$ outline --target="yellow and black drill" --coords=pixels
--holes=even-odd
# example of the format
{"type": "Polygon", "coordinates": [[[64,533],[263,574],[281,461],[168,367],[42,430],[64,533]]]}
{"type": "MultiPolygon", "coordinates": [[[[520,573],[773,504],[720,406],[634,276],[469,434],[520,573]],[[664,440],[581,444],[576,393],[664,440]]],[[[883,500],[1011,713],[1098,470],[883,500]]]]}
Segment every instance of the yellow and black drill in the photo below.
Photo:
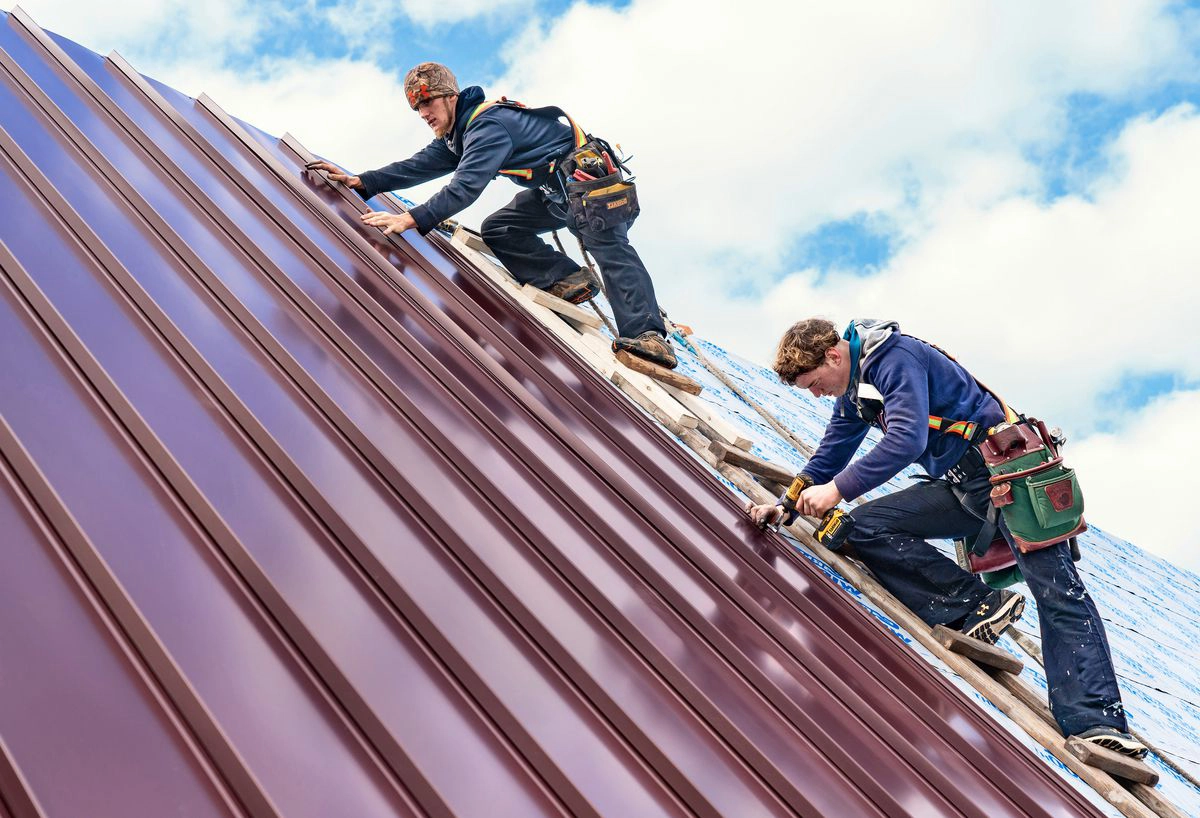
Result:
{"type": "MultiPolygon", "coordinates": [[[[853,527],[854,519],[849,513],[836,506],[826,513],[817,526],[814,535],[820,544],[835,551],[842,546],[853,527]]],[[[780,503],[785,510],[784,523],[789,525],[797,515],[796,505],[802,492],[814,485],[814,481],[807,474],[802,473],[796,475],[780,503]]]]}

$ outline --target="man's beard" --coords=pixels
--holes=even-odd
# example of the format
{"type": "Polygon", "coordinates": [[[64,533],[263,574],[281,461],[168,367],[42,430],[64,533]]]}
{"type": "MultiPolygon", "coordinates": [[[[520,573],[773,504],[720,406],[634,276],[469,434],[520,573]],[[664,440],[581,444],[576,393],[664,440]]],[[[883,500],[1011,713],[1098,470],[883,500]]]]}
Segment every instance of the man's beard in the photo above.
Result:
{"type": "Polygon", "coordinates": [[[449,109],[447,123],[442,129],[435,129],[435,138],[443,138],[452,132],[455,122],[455,111],[449,109]]]}

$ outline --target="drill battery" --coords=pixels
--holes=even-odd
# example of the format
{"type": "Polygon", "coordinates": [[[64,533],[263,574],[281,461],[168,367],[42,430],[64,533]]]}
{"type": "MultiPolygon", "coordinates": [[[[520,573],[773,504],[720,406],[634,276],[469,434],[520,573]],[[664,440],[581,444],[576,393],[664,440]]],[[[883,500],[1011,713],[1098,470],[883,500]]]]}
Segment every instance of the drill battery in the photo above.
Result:
{"type": "MultiPolygon", "coordinates": [[[[854,521],[852,515],[835,506],[826,513],[816,528],[815,535],[818,542],[831,550],[836,551],[842,546],[853,527],[854,521]]],[[[781,502],[785,512],[783,523],[790,525],[798,515],[796,505],[802,492],[815,484],[807,474],[797,474],[781,502]]]]}
{"type": "Polygon", "coordinates": [[[815,537],[820,544],[833,551],[839,550],[845,542],[854,525],[854,520],[851,514],[835,506],[827,512],[817,527],[815,533],[815,537]]]}

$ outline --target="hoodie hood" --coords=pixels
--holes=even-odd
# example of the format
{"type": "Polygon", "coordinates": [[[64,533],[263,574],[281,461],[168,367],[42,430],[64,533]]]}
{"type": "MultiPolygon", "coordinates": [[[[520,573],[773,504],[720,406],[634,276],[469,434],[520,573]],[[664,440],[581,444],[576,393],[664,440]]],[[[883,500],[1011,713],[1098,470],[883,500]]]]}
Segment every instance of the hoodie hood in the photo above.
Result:
{"type": "Polygon", "coordinates": [[[849,324],[843,334],[843,338],[849,342],[851,369],[848,387],[845,396],[861,419],[871,424],[875,424],[883,408],[881,395],[873,386],[861,380],[868,362],[885,344],[894,335],[898,335],[900,330],[898,322],[889,320],[865,319],[856,319],[849,324]]]}
{"type": "Polygon", "coordinates": [[[474,108],[486,100],[483,89],[478,85],[465,88],[459,93],[455,110],[455,121],[450,133],[445,136],[443,140],[449,149],[457,156],[462,156],[463,136],[467,123],[474,108]]]}
{"type": "Polygon", "coordinates": [[[849,342],[851,350],[850,358],[851,362],[850,387],[852,391],[860,381],[868,361],[894,333],[900,333],[900,328],[898,322],[891,320],[865,319],[856,319],[849,324],[842,337],[849,342]]]}

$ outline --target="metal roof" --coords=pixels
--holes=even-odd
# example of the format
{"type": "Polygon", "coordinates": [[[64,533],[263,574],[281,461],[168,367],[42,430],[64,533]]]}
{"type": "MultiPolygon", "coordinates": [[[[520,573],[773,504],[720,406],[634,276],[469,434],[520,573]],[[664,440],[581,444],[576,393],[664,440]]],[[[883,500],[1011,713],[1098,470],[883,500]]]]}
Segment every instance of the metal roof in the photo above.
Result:
{"type": "Polygon", "coordinates": [[[699,463],[480,275],[439,235],[383,242],[328,184],[304,173],[297,149],[142,76],[124,63],[44,32],[17,10],[0,27],[0,522],[6,553],[0,597],[0,816],[658,816],[1077,816],[1096,810],[775,535],[752,531],[734,499],[699,463]]]}

